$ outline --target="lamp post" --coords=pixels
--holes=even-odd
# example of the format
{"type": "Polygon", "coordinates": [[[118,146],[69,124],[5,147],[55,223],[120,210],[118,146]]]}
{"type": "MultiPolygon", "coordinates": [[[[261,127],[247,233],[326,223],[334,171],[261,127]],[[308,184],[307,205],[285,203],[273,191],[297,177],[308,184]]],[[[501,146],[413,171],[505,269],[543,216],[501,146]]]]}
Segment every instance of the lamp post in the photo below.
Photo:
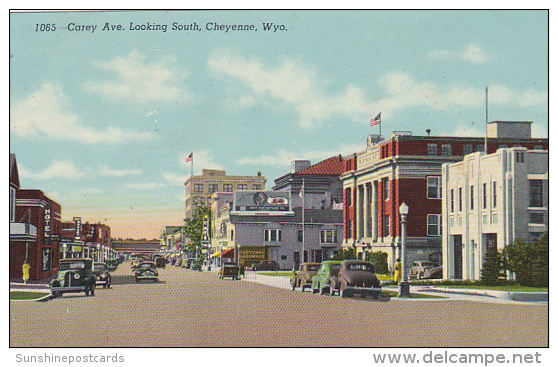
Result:
{"type": "Polygon", "coordinates": [[[99,242],[96,247],[97,247],[97,261],[100,261],[100,256],[101,246],[99,242]]]}
{"type": "Polygon", "coordinates": [[[404,203],[402,203],[399,208],[399,210],[401,217],[401,266],[402,278],[399,284],[399,297],[410,297],[410,289],[409,284],[407,280],[406,252],[405,244],[406,238],[406,230],[407,232],[406,223],[406,219],[409,212],[409,207],[404,203]]]}

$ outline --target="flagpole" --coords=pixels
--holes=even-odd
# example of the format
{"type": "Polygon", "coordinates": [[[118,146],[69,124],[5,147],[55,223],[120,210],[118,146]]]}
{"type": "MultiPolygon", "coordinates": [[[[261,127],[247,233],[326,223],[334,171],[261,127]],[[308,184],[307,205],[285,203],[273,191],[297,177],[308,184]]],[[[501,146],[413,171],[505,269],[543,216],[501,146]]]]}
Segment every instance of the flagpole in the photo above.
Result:
{"type": "Polygon", "coordinates": [[[486,115],[485,128],[485,139],[484,143],[485,147],[485,153],[487,156],[488,152],[487,134],[488,124],[488,87],[486,87],[485,92],[485,111],[486,115]]]}
{"type": "Polygon", "coordinates": [[[302,195],[302,249],[301,260],[301,264],[304,263],[305,257],[304,258],[305,252],[305,195],[304,191],[305,187],[305,180],[303,177],[302,182],[302,187],[301,191],[302,195]]]}

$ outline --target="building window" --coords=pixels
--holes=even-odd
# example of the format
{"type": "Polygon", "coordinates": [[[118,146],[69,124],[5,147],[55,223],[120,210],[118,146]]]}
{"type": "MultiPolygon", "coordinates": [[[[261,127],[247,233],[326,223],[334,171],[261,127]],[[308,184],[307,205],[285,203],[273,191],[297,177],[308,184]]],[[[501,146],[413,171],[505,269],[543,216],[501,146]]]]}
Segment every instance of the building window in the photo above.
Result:
{"type": "Polygon", "coordinates": [[[321,243],[337,243],[337,231],[335,230],[322,230],[320,233],[321,243]]]}
{"type": "Polygon", "coordinates": [[[459,188],[459,198],[458,202],[459,206],[459,212],[463,211],[462,210],[462,188],[459,188]]]}
{"type": "Polygon", "coordinates": [[[297,237],[297,241],[299,242],[303,242],[303,238],[304,234],[303,230],[298,230],[297,237]]]}
{"type": "Polygon", "coordinates": [[[492,184],[492,207],[495,208],[496,208],[497,204],[497,185],[496,181],[493,181],[492,184]]]}
{"type": "Polygon", "coordinates": [[[530,224],[545,224],[545,218],[544,213],[536,212],[530,212],[529,215],[530,218],[529,221],[530,224]]]}
{"type": "Polygon", "coordinates": [[[438,149],[437,144],[427,144],[427,155],[438,155],[438,149]]]}
{"type": "Polygon", "coordinates": [[[385,179],[382,179],[384,190],[384,200],[387,201],[390,199],[390,180],[387,178],[383,178],[385,179]]]}
{"type": "Polygon", "coordinates": [[[483,225],[487,225],[488,223],[488,215],[484,214],[482,217],[482,221],[483,225]]]}
{"type": "Polygon", "coordinates": [[[248,189],[248,185],[246,184],[238,184],[238,190],[246,190],[248,189]]]}
{"type": "Polygon", "coordinates": [[[10,188],[10,222],[15,222],[15,210],[16,204],[15,206],[16,200],[16,192],[15,188],[11,187],[10,188]]]}
{"type": "Polygon", "coordinates": [[[450,227],[454,227],[455,223],[455,221],[453,217],[451,217],[449,221],[450,225],[450,227]]]}
{"type": "Polygon", "coordinates": [[[391,216],[387,215],[385,217],[385,230],[384,237],[389,237],[390,235],[390,217],[391,216]]]}
{"type": "Polygon", "coordinates": [[[213,193],[218,191],[218,184],[209,184],[209,188],[208,188],[210,193],[213,193]]]}
{"type": "Polygon", "coordinates": [[[475,147],[475,152],[484,152],[485,150],[484,144],[477,144],[475,147]]]}
{"type": "Polygon", "coordinates": [[[534,148],[534,150],[543,150],[543,146],[541,145],[535,145],[534,148]]]}
{"type": "Polygon", "coordinates": [[[223,184],[223,191],[226,192],[233,192],[233,185],[231,184],[223,184]]]}
{"type": "Polygon", "coordinates": [[[252,187],[253,190],[261,190],[262,188],[261,184],[253,184],[252,187]]]}
{"type": "Polygon", "coordinates": [[[230,235],[230,240],[233,241],[234,239],[234,230],[231,230],[230,235]]]}
{"type": "Polygon", "coordinates": [[[543,181],[541,180],[529,180],[530,191],[529,193],[530,197],[529,204],[530,207],[543,207],[543,181]]]}
{"type": "Polygon", "coordinates": [[[438,236],[442,235],[442,215],[437,214],[433,214],[431,215],[427,215],[428,235],[429,236],[438,236]]]}
{"type": "Polygon", "coordinates": [[[470,210],[474,210],[474,187],[472,184],[470,187],[470,210]]]}
{"type": "Polygon", "coordinates": [[[463,148],[463,155],[465,155],[473,153],[473,145],[471,144],[465,144],[463,148]]]}
{"type": "Polygon", "coordinates": [[[42,269],[43,271],[47,271],[51,270],[52,262],[52,252],[51,248],[43,248],[43,264],[42,269]]]}
{"type": "Polygon", "coordinates": [[[497,224],[498,222],[498,217],[497,213],[493,213],[492,216],[492,224],[497,224]]]}
{"type": "Polygon", "coordinates": [[[264,232],[264,241],[267,242],[278,242],[282,241],[282,230],[280,229],[266,229],[264,232]]]}
{"type": "Polygon", "coordinates": [[[441,177],[435,176],[431,176],[433,177],[427,177],[427,197],[430,199],[441,199],[442,197],[442,181],[441,177]]]}
{"type": "Polygon", "coordinates": [[[194,184],[194,192],[199,193],[203,192],[203,184],[194,184]]]}
{"type": "Polygon", "coordinates": [[[483,183],[483,209],[486,209],[487,207],[487,184],[485,183],[483,183]]]}
{"type": "Polygon", "coordinates": [[[524,161],[524,153],[522,152],[516,152],[515,156],[517,164],[518,163],[523,163],[524,161]]]}
{"type": "Polygon", "coordinates": [[[452,154],[452,146],[449,144],[442,144],[442,155],[447,156],[451,156],[452,154]]]}
{"type": "Polygon", "coordinates": [[[450,210],[453,214],[454,210],[454,189],[451,189],[450,192],[450,210]]]}

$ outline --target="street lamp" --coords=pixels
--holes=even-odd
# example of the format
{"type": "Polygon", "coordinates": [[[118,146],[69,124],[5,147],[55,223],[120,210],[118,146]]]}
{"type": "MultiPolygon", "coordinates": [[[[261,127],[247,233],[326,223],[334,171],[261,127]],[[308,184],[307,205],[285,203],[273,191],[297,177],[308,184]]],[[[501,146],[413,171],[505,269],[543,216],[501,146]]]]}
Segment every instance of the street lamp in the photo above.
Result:
{"type": "Polygon", "coordinates": [[[97,261],[100,261],[100,254],[101,246],[99,242],[96,247],[97,247],[97,261]]]}
{"type": "Polygon", "coordinates": [[[410,289],[409,284],[407,280],[406,252],[405,246],[406,236],[406,219],[409,212],[409,207],[403,202],[399,208],[399,212],[401,216],[401,265],[402,279],[399,285],[399,296],[410,296],[410,289]]]}

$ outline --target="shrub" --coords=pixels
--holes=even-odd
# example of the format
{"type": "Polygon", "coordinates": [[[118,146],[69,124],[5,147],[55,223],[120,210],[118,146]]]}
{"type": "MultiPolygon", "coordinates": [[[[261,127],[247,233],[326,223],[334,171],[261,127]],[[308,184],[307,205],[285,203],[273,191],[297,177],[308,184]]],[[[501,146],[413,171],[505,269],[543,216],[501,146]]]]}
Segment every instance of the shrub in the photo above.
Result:
{"type": "Polygon", "coordinates": [[[516,274],[516,280],[520,285],[527,286],[548,286],[548,270],[549,266],[548,249],[548,234],[545,234],[541,239],[535,242],[525,242],[521,240],[517,240],[512,244],[507,246],[504,251],[506,263],[504,268],[516,274]]]}
{"type": "Polygon", "coordinates": [[[388,259],[388,254],[384,252],[367,252],[366,255],[366,261],[373,263],[377,274],[387,274],[388,272],[388,264],[387,257],[388,259]]]}
{"type": "Polygon", "coordinates": [[[502,254],[494,247],[492,247],[487,250],[483,264],[481,272],[481,279],[483,284],[488,285],[495,285],[499,284],[504,276],[503,271],[502,254]]]}

